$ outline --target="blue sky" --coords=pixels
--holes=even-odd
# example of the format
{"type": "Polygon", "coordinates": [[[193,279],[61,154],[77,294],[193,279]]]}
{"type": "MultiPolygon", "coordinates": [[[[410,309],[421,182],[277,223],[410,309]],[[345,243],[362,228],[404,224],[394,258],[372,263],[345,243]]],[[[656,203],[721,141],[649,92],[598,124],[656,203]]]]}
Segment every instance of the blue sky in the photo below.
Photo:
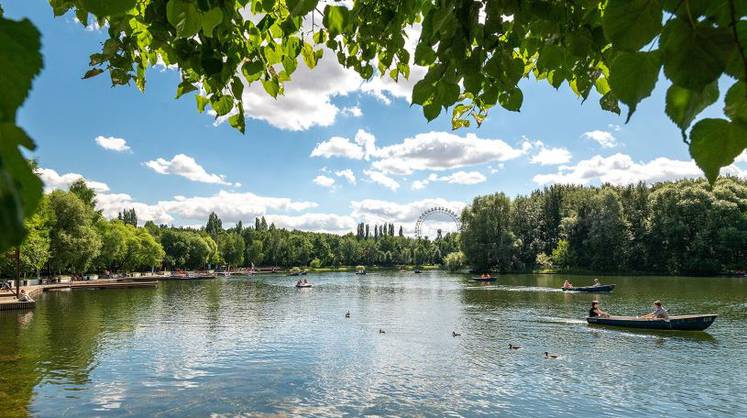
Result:
{"type": "MultiPolygon", "coordinates": [[[[583,105],[564,84],[558,92],[545,83],[523,80],[524,104],[520,113],[494,108],[482,127],[451,131],[448,111],[428,124],[417,106],[410,108],[407,93],[422,71],[414,68],[411,80],[400,85],[377,79],[366,83],[339,67],[330,53],[315,71],[308,71],[302,63],[286,89],[286,96],[276,101],[255,88],[247,89],[247,133],[242,135],[225,124],[216,124],[212,115],[197,113],[193,94],[174,100],[178,71],[162,68],[149,70],[145,94],[133,86],[112,88],[107,73],[90,80],[81,80],[90,54],[99,50],[106,33],[84,29],[71,15],[55,18],[46,0],[5,2],[7,18],[29,17],[41,30],[45,66],[19,116],[19,122],[38,143],[37,158],[48,189],[63,187],[82,176],[99,190],[99,205],[108,217],[124,208],[135,207],[141,219],[180,225],[201,225],[213,209],[229,224],[263,215],[282,226],[343,233],[354,229],[355,222],[396,222],[409,231],[420,212],[430,206],[443,205],[458,210],[477,195],[502,191],[512,196],[555,182],[598,184],[601,180],[621,184],[642,180],[651,182],[699,175],[678,132],[662,111],[667,83],[662,77],[653,95],[643,102],[627,126],[623,117],[600,110],[594,94],[583,105]]],[[[745,176],[747,161],[744,154],[732,171],[745,176]]],[[[705,112],[711,117],[720,115],[721,100],[705,112]]]]}

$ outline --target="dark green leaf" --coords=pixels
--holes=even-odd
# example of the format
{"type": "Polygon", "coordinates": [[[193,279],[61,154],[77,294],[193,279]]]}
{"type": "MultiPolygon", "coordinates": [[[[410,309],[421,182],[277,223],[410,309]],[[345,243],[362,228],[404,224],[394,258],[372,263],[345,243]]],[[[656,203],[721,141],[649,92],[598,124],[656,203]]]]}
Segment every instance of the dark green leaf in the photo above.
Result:
{"type": "Polygon", "coordinates": [[[428,121],[431,121],[437,117],[440,113],[442,108],[439,104],[430,103],[423,106],[423,111],[425,116],[428,121]]]}
{"type": "Polygon", "coordinates": [[[329,32],[331,37],[333,37],[343,32],[349,23],[349,10],[343,6],[332,6],[328,5],[325,7],[324,14],[323,23],[329,32]]]}
{"type": "Polygon", "coordinates": [[[719,95],[719,91],[717,81],[708,85],[701,91],[694,91],[673,85],[668,89],[666,97],[666,113],[670,118],[681,130],[684,139],[686,130],[698,114],[718,99],[719,95]]]}
{"type": "Polygon", "coordinates": [[[732,86],[727,92],[725,99],[725,103],[724,112],[732,121],[741,123],[747,125],[747,89],[744,81],[739,81],[732,86]]]}
{"type": "Polygon", "coordinates": [[[181,97],[183,95],[190,92],[197,90],[197,87],[195,86],[191,83],[187,81],[182,81],[179,85],[177,89],[176,97],[177,99],[181,97]]]}
{"type": "Polygon", "coordinates": [[[0,18],[0,69],[0,121],[15,121],[16,109],[22,105],[30,91],[33,78],[40,72],[42,65],[40,34],[34,25],[27,19],[20,21],[14,21],[0,18]]]}
{"type": "Polygon", "coordinates": [[[498,97],[498,101],[501,106],[508,110],[517,112],[520,110],[523,100],[523,95],[522,91],[518,88],[515,87],[500,93],[498,97]]]}
{"type": "Polygon", "coordinates": [[[629,120],[636,108],[639,102],[650,95],[654,88],[659,74],[660,63],[658,51],[650,52],[622,52],[618,54],[612,63],[610,71],[609,83],[617,98],[628,106],[629,109],[627,119],[629,120]]]}
{"type": "Polygon", "coordinates": [[[212,37],[213,29],[223,21],[223,13],[221,9],[217,7],[211,9],[207,12],[202,14],[201,19],[201,26],[204,34],[209,37],[212,37]]]}
{"type": "Polygon", "coordinates": [[[420,80],[414,85],[412,95],[412,103],[415,104],[423,105],[433,96],[434,89],[433,85],[426,80],[420,80]]]}
{"type": "Polygon", "coordinates": [[[637,51],[652,40],[661,30],[663,14],[661,0],[608,0],[603,13],[602,23],[605,35],[612,43],[615,48],[623,50],[637,51]]]}
{"type": "Polygon", "coordinates": [[[619,103],[617,98],[612,91],[608,91],[604,96],[600,98],[600,104],[601,108],[605,110],[619,115],[621,112],[619,105],[619,103]]]}
{"type": "Polygon", "coordinates": [[[735,158],[747,147],[747,129],[737,124],[724,119],[703,119],[694,125],[690,134],[691,141],[690,146],[690,153],[711,183],[715,182],[719,174],[720,169],[733,163],[735,158]]]}
{"type": "Polygon", "coordinates": [[[190,37],[196,34],[200,29],[202,25],[201,15],[194,4],[185,0],[169,0],[167,4],[167,20],[172,26],[176,28],[178,37],[190,37]]]}
{"type": "Polygon", "coordinates": [[[292,16],[304,16],[313,11],[317,4],[319,0],[285,0],[289,11],[292,16]]]}
{"type": "Polygon", "coordinates": [[[133,9],[137,5],[137,0],[81,0],[83,7],[95,15],[99,18],[103,18],[121,15],[133,9]]]}
{"type": "Polygon", "coordinates": [[[104,72],[104,70],[98,68],[94,68],[87,71],[82,78],[83,79],[88,79],[96,76],[104,72]]]}

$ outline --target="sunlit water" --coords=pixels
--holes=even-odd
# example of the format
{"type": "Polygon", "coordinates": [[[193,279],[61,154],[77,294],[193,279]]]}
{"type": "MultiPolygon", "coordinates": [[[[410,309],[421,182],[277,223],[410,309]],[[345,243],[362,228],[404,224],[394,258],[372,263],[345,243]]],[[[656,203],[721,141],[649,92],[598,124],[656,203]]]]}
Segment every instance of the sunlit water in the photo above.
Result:
{"type": "MultiPolygon", "coordinates": [[[[619,285],[612,295],[566,294],[557,290],[565,276],[517,275],[500,277],[496,284],[482,285],[462,276],[430,271],[419,275],[411,273],[375,273],[364,276],[342,273],[305,276],[315,287],[296,290],[293,278],[279,276],[243,277],[195,282],[162,282],[158,288],[44,293],[34,312],[0,312],[0,415],[73,416],[190,416],[279,415],[569,416],[573,415],[646,416],[746,416],[747,408],[747,280],[731,278],[612,277],[601,280],[619,285]],[[589,327],[583,320],[591,299],[601,299],[602,308],[621,315],[646,312],[652,299],[662,299],[673,313],[718,313],[720,317],[706,333],[633,332],[589,327]],[[553,361],[543,359],[545,350],[561,356],[553,361]],[[508,350],[508,343],[522,345],[521,350],[508,350]]],[[[576,285],[588,284],[590,277],[573,277],[576,285]]]]}

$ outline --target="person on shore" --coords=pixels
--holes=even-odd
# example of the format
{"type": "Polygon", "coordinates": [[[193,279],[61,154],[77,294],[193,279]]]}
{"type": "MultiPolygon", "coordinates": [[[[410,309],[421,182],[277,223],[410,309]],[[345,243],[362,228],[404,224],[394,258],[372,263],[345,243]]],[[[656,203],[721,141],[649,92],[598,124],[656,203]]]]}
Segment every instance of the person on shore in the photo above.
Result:
{"type": "Polygon", "coordinates": [[[648,314],[642,316],[642,318],[649,319],[658,319],[669,320],[669,316],[667,310],[663,308],[661,301],[657,300],[654,303],[654,311],[648,314]]]}
{"type": "Polygon", "coordinates": [[[573,288],[573,284],[568,280],[566,279],[562,287],[565,289],[569,289],[573,288]]]}
{"type": "Polygon", "coordinates": [[[593,287],[597,287],[602,285],[599,280],[598,278],[594,278],[593,285],[593,287]]]}
{"type": "Polygon", "coordinates": [[[26,293],[25,289],[21,289],[19,294],[18,299],[20,302],[34,302],[34,300],[26,293]]]}
{"type": "Polygon", "coordinates": [[[595,300],[593,300],[591,305],[591,309],[589,311],[589,317],[609,318],[610,316],[607,312],[603,311],[599,308],[599,301],[595,300]]]}

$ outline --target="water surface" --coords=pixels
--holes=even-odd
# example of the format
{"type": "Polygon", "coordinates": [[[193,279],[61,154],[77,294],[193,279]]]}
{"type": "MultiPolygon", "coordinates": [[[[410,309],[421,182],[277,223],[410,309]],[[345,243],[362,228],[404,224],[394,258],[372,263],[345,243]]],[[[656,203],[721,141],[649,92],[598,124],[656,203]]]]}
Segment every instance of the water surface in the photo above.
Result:
{"type": "MultiPolygon", "coordinates": [[[[578,415],[639,416],[747,416],[747,365],[747,280],[735,278],[603,277],[602,281],[619,285],[613,294],[567,294],[558,290],[566,275],[507,275],[492,284],[473,283],[468,276],[428,272],[418,275],[411,273],[375,273],[364,276],[342,273],[307,275],[315,288],[295,289],[293,278],[279,276],[245,277],[189,282],[164,282],[156,289],[91,290],[44,293],[33,312],[0,312],[0,416],[184,416],[285,415],[566,416],[578,415]],[[633,332],[590,327],[582,320],[593,298],[601,299],[602,308],[616,314],[646,313],[652,300],[661,298],[672,314],[717,313],[720,317],[706,333],[633,332]],[[561,356],[553,361],[543,359],[545,350],[561,356]],[[519,351],[508,350],[508,343],[522,345],[519,351]]],[[[591,283],[590,277],[572,277],[576,286],[591,283]]]]}

